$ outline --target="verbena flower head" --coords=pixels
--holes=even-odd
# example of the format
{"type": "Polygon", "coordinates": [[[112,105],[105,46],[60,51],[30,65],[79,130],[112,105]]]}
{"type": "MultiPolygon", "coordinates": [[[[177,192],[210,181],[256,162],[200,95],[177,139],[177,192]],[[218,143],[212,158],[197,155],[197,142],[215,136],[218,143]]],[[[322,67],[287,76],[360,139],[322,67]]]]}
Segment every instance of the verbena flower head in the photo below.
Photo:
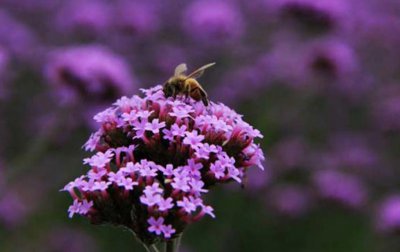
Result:
{"type": "Polygon", "coordinates": [[[84,37],[92,37],[100,34],[105,31],[108,31],[110,24],[112,16],[112,7],[103,1],[93,0],[87,1],[69,1],[60,8],[57,13],[55,22],[56,28],[69,36],[74,35],[78,35],[84,37]]]}
{"type": "Polygon", "coordinates": [[[83,100],[86,102],[99,103],[112,101],[124,93],[131,92],[134,87],[135,81],[130,73],[128,63],[121,57],[104,47],[99,45],[88,45],[84,46],[70,47],[56,49],[50,53],[45,70],[45,75],[49,83],[54,86],[57,93],[67,104],[76,103],[83,100]]]}
{"type": "Polygon", "coordinates": [[[235,4],[219,1],[196,1],[189,5],[184,12],[182,21],[183,27],[188,36],[193,37],[201,43],[212,45],[219,45],[238,40],[244,32],[244,25],[240,11],[237,10],[235,4]]]}
{"type": "Polygon", "coordinates": [[[384,198],[378,207],[378,210],[375,217],[376,225],[377,229],[382,232],[389,233],[399,233],[400,229],[400,196],[397,194],[391,195],[384,198]]]}
{"type": "Polygon", "coordinates": [[[259,146],[254,142],[254,138],[262,138],[260,132],[244,121],[241,116],[223,104],[211,103],[207,108],[200,102],[179,97],[166,99],[160,85],[150,89],[143,89],[144,96],[123,97],[116,101],[114,105],[93,117],[101,126],[90,138],[84,146],[85,150],[97,152],[92,156],[84,159],[84,163],[90,167],[88,172],[65,186],[64,190],[69,192],[74,200],[68,211],[70,216],[81,215],[86,217],[94,224],[109,223],[131,229],[143,243],[151,244],[163,239],[173,238],[184,230],[188,224],[199,220],[206,215],[214,217],[213,208],[205,203],[203,197],[214,185],[230,182],[242,183],[247,170],[252,166],[258,166],[262,169],[263,153],[259,146]]]}
{"type": "Polygon", "coordinates": [[[337,28],[343,28],[344,20],[351,18],[348,14],[348,6],[347,2],[339,0],[335,1],[323,0],[319,1],[305,0],[284,0],[275,2],[279,14],[285,19],[292,20],[304,27],[310,29],[317,31],[331,31],[337,28]]]}

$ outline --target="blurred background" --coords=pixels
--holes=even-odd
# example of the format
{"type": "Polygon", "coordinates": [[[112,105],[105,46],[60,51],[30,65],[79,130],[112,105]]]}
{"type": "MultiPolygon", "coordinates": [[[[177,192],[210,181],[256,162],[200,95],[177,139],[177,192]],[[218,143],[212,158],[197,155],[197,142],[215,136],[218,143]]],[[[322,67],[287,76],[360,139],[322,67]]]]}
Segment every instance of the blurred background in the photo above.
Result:
{"type": "Polygon", "coordinates": [[[95,251],[144,251],[128,232],[111,226],[91,226],[85,218],[68,219],[67,210],[72,201],[68,194],[58,191],[68,182],[86,171],[81,159],[90,155],[80,148],[96,128],[92,118],[95,113],[108,106],[120,96],[136,94],[140,88],[162,83],[171,76],[176,65],[185,61],[191,70],[210,62],[218,62],[200,80],[214,102],[221,101],[245,115],[244,119],[264,134],[262,145],[266,155],[266,171],[251,169],[245,190],[235,185],[217,188],[205,200],[215,207],[216,219],[207,218],[189,227],[183,237],[183,252],[198,251],[344,252],[400,251],[400,85],[400,0],[281,0],[171,1],[153,0],[144,1],[104,0],[0,0],[0,251],[88,252],[95,251]]]}

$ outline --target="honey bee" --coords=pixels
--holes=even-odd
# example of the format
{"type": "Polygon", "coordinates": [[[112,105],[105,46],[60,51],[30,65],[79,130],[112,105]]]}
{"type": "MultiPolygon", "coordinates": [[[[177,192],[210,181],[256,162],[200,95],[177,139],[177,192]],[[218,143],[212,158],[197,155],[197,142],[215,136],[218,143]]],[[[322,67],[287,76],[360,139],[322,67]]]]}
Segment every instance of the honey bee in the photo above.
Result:
{"type": "Polygon", "coordinates": [[[197,69],[188,75],[185,75],[187,68],[186,64],[184,63],[178,65],[175,69],[174,75],[164,84],[163,91],[166,97],[172,97],[176,98],[178,94],[185,95],[186,98],[190,97],[197,101],[202,101],[205,106],[208,106],[209,102],[208,96],[206,92],[198,82],[196,79],[200,77],[204,72],[208,68],[216,64],[214,63],[210,63],[203,66],[197,69]]]}

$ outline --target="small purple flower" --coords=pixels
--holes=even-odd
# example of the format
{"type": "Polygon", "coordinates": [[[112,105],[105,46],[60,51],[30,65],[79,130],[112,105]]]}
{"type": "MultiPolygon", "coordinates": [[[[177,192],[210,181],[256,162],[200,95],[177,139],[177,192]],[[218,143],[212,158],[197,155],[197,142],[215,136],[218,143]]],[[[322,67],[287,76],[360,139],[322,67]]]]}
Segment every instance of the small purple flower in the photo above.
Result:
{"type": "Polygon", "coordinates": [[[108,188],[111,183],[112,182],[101,181],[98,181],[94,182],[94,184],[92,190],[97,190],[104,191],[108,188]]]}
{"type": "Polygon", "coordinates": [[[137,121],[133,123],[133,127],[136,131],[134,139],[135,138],[142,138],[146,135],[145,134],[147,123],[145,120],[140,120],[142,121],[137,121]]]}
{"type": "Polygon", "coordinates": [[[173,124],[171,127],[171,134],[174,136],[184,137],[186,135],[186,131],[187,127],[186,125],[182,125],[180,126],[176,124],[173,124]]]}
{"type": "Polygon", "coordinates": [[[168,177],[173,175],[174,168],[172,164],[167,164],[165,168],[161,166],[160,166],[159,170],[165,175],[163,176],[167,176],[168,177]]]}
{"type": "Polygon", "coordinates": [[[161,211],[165,211],[170,209],[174,207],[174,204],[172,203],[173,199],[170,197],[169,197],[165,199],[161,198],[161,199],[158,203],[158,209],[161,211]]]}
{"type": "Polygon", "coordinates": [[[146,186],[143,192],[147,195],[163,194],[161,193],[163,193],[163,189],[161,188],[160,187],[159,183],[154,183],[150,186],[146,186]]]}
{"type": "Polygon", "coordinates": [[[150,207],[160,203],[160,202],[162,199],[162,198],[159,194],[153,195],[149,194],[145,194],[140,197],[140,201],[141,203],[150,207]]]}
{"type": "Polygon", "coordinates": [[[157,169],[152,168],[154,167],[148,166],[142,166],[142,167],[139,172],[140,172],[140,175],[144,177],[153,177],[157,176],[157,169]]]}
{"type": "Polygon", "coordinates": [[[175,117],[182,119],[180,118],[190,117],[190,113],[194,112],[195,111],[191,108],[190,107],[186,109],[185,108],[177,107],[172,107],[173,111],[168,114],[175,117]]]}
{"type": "Polygon", "coordinates": [[[161,128],[164,128],[166,126],[165,122],[159,122],[159,119],[153,119],[151,123],[146,123],[145,129],[152,132],[154,134],[158,134],[161,128]]]}
{"type": "MultiPolygon", "coordinates": [[[[140,111],[137,111],[136,113],[138,118],[141,118],[142,121],[146,121],[147,123],[149,116],[153,114],[153,111],[143,110],[140,111]]],[[[158,124],[158,121],[157,122],[158,124]]]]}
{"type": "Polygon", "coordinates": [[[80,212],[80,210],[82,203],[78,201],[80,200],[74,200],[73,204],[70,206],[68,210],[69,214],[69,218],[71,218],[75,215],[73,214],[79,214],[80,212]]]}
{"type": "Polygon", "coordinates": [[[183,199],[179,201],[177,201],[177,206],[181,207],[185,212],[190,214],[192,212],[196,210],[196,205],[190,200],[186,197],[183,197],[183,199]]]}
{"type": "Polygon", "coordinates": [[[183,179],[175,177],[172,183],[171,184],[174,189],[180,190],[184,192],[188,192],[190,189],[189,185],[188,184],[189,179],[183,179]]]}
{"type": "Polygon", "coordinates": [[[117,180],[117,185],[124,188],[126,190],[133,190],[133,186],[136,185],[138,185],[138,182],[132,180],[132,178],[128,178],[122,177],[121,178],[118,182],[117,180]]]}
{"type": "Polygon", "coordinates": [[[93,205],[93,202],[91,201],[83,200],[80,206],[79,213],[79,214],[83,215],[87,214],[93,205]]]}
{"type": "Polygon", "coordinates": [[[218,161],[210,165],[210,170],[213,174],[216,179],[220,179],[224,177],[225,175],[225,167],[220,163],[222,162],[218,161]]]}
{"type": "Polygon", "coordinates": [[[173,226],[171,225],[162,225],[162,227],[161,228],[165,238],[171,238],[171,234],[172,235],[177,231],[171,227],[173,226]]]}
{"type": "Polygon", "coordinates": [[[148,224],[150,224],[149,228],[148,226],[148,231],[156,233],[158,235],[159,235],[163,232],[162,227],[163,227],[164,219],[163,217],[160,217],[156,219],[154,217],[150,217],[148,220],[148,224]]]}
{"type": "Polygon", "coordinates": [[[173,135],[171,130],[165,129],[162,130],[162,131],[164,135],[163,138],[170,141],[174,141],[174,135],[173,135]]]}
{"type": "Polygon", "coordinates": [[[183,141],[183,143],[189,145],[193,148],[195,148],[201,144],[201,141],[205,140],[203,135],[199,135],[197,131],[193,131],[191,132],[186,132],[186,136],[183,141]]]}
{"type": "Polygon", "coordinates": [[[202,211],[206,214],[210,215],[212,218],[216,218],[215,214],[214,213],[214,209],[210,206],[203,205],[202,211]]]}
{"type": "Polygon", "coordinates": [[[88,158],[84,159],[84,164],[88,164],[94,167],[100,168],[104,168],[111,160],[112,156],[113,158],[113,153],[110,151],[104,152],[106,153],[99,152],[90,158],[88,158]]]}
{"type": "Polygon", "coordinates": [[[133,110],[132,110],[128,113],[123,113],[122,115],[122,119],[126,122],[132,125],[135,121],[136,122],[139,116],[138,117],[137,111],[133,110]]]}

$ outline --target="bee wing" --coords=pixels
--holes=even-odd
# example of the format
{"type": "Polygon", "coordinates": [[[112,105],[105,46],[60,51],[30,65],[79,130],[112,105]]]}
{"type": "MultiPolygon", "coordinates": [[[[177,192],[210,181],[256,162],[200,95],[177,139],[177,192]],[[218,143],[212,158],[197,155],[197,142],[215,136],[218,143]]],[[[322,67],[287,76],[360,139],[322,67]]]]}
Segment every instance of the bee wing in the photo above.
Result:
{"type": "Polygon", "coordinates": [[[210,63],[203,66],[194,71],[186,77],[189,78],[194,78],[194,79],[198,78],[204,73],[205,69],[206,69],[216,64],[215,63],[216,62],[210,63]]]}
{"type": "Polygon", "coordinates": [[[182,63],[178,65],[175,69],[174,76],[178,76],[184,74],[187,70],[187,65],[184,63],[182,63]]]}

